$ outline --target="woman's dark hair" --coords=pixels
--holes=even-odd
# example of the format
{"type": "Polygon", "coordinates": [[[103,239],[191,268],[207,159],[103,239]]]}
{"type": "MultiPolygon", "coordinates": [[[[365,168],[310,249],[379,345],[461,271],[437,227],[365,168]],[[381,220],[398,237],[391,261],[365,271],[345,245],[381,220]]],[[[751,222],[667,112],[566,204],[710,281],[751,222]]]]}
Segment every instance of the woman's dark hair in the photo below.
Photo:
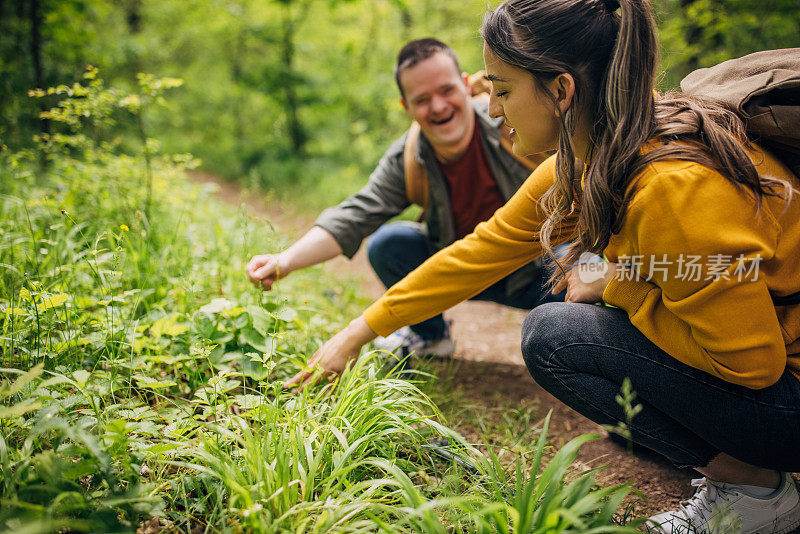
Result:
{"type": "Polygon", "coordinates": [[[542,246],[550,252],[550,234],[572,210],[574,201],[581,205],[574,245],[564,260],[571,265],[582,252],[602,253],[613,234],[621,230],[630,196],[630,183],[649,163],[666,158],[694,161],[718,171],[728,179],[752,192],[759,205],[764,195],[779,195],[778,188],[791,194],[791,187],[787,182],[759,176],[753,163],[744,149],[748,144],[743,124],[736,115],[717,105],[680,94],[670,94],[656,98],[655,87],[658,58],[658,45],[653,13],[648,0],[508,0],[485,16],[481,32],[487,46],[503,61],[530,72],[540,91],[551,99],[554,108],[558,110],[556,99],[544,84],[564,72],[572,75],[576,86],[571,107],[562,115],[556,164],[556,182],[541,201],[549,217],[540,231],[542,246]],[[579,116],[588,119],[590,143],[587,165],[581,190],[581,173],[577,172],[572,137],[579,116]],[[649,142],[652,149],[643,153],[642,147],[649,142]]]}

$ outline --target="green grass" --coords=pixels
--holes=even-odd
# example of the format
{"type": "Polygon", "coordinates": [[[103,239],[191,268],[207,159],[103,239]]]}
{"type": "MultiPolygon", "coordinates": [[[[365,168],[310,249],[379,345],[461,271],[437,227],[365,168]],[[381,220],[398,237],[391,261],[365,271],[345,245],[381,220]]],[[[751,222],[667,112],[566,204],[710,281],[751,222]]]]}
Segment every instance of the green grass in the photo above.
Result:
{"type": "Polygon", "coordinates": [[[634,532],[635,522],[620,527],[618,509],[629,487],[600,488],[590,473],[577,473],[570,467],[585,436],[556,451],[547,445],[545,420],[538,424],[528,410],[509,411],[508,424],[514,428],[506,436],[495,426],[486,429],[497,436],[490,446],[477,447],[449,428],[436,403],[413,382],[396,378],[379,353],[367,353],[333,384],[321,384],[297,394],[282,389],[280,383],[303,367],[316,348],[365,306],[352,281],[332,278],[317,268],[295,274],[268,295],[248,286],[242,267],[251,254],[286,245],[270,225],[215,202],[184,178],[192,159],[159,154],[156,142],[144,136],[142,148],[124,153],[113,143],[114,123],[121,113],[139,114],[143,105],[156,105],[165,85],[146,77],[136,98],[107,90],[91,71],[83,84],[60,92],[65,99],[52,115],[62,133],[41,139],[39,151],[0,154],[0,373],[0,530],[19,532],[133,532],[142,525],[169,532],[634,532]],[[435,455],[427,442],[444,437],[451,441],[450,454],[477,467],[477,475],[435,455]]]}

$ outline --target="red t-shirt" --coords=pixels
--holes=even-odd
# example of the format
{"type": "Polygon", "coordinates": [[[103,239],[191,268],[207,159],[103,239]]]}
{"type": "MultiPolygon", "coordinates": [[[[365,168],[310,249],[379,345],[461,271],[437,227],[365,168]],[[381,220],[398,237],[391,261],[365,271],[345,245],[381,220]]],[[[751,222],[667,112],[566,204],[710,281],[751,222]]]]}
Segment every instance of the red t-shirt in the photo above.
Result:
{"type": "Polygon", "coordinates": [[[483,148],[480,127],[475,123],[473,136],[465,153],[457,160],[447,163],[440,163],[445,179],[450,199],[452,212],[454,218],[456,239],[460,239],[472,232],[478,223],[488,220],[498,208],[505,204],[505,200],[501,193],[495,180],[491,174],[487,158],[483,148]]]}

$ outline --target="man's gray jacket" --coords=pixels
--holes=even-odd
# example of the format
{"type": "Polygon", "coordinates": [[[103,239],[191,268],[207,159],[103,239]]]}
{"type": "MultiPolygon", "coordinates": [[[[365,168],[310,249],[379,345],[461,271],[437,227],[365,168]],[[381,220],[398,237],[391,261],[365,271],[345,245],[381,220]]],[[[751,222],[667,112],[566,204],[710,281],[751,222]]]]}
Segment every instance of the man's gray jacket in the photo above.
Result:
{"type": "MultiPolygon", "coordinates": [[[[408,131],[402,137],[394,142],[383,156],[364,187],[338,205],[327,209],[318,218],[314,224],[331,233],[341,247],[345,256],[352,259],[365,238],[390,219],[400,213],[410,205],[406,190],[404,166],[404,150],[408,131]]],[[[428,204],[425,217],[429,240],[435,252],[455,242],[455,227],[445,180],[433,150],[427,139],[420,133],[415,153],[416,160],[424,166],[427,173],[429,186],[428,204]]],[[[502,119],[493,119],[488,116],[488,104],[473,101],[476,117],[476,123],[481,129],[483,147],[489,163],[491,172],[506,202],[520,187],[531,172],[500,146],[500,139],[502,119]]],[[[506,294],[512,295],[526,287],[538,276],[540,263],[536,261],[520,269],[508,277],[506,284],[506,294]]]]}

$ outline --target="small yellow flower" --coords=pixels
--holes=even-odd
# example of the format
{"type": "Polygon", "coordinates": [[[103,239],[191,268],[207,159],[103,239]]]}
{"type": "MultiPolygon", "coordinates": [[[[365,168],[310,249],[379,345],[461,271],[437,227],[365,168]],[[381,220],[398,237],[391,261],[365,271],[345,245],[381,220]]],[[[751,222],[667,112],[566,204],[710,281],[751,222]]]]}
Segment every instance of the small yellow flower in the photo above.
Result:
{"type": "Polygon", "coordinates": [[[127,225],[123,224],[122,223],[119,227],[121,231],[126,232],[130,231],[129,230],[129,228],[127,225]]]}

